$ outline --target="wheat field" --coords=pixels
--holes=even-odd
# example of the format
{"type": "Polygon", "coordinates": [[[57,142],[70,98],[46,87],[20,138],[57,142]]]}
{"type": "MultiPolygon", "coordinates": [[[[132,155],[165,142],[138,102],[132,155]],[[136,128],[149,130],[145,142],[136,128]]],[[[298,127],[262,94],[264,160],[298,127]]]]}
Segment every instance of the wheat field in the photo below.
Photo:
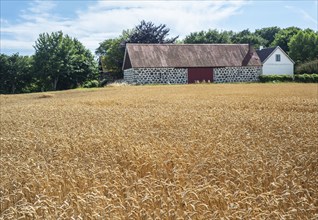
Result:
{"type": "Polygon", "coordinates": [[[318,219],[318,84],[214,84],[111,87],[107,88],[18,95],[1,95],[1,146],[0,219],[318,219]]]}

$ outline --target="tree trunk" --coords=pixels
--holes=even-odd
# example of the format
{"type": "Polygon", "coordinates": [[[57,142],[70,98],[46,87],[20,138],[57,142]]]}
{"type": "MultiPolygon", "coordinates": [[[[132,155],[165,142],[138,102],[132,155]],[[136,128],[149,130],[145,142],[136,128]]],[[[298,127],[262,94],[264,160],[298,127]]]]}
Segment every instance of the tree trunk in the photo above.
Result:
{"type": "Polygon", "coordinates": [[[53,90],[55,91],[57,87],[57,82],[58,84],[59,77],[58,76],[54,79],[53,86],[53,90]]]}
{"type": "Polygon", "coordinates": [[[15,84],[12,84],[11,90],[12,94],[14,94],[16,90],[16,88],[15,84]]]}

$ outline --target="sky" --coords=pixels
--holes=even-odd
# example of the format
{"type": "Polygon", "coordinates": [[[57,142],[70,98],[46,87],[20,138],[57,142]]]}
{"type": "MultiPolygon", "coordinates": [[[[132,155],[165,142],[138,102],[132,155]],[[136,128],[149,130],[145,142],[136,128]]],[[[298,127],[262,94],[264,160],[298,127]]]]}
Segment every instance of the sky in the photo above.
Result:
{"type": "Polygon", "coordinates": [[[21,55],[31,55],[35,52],[33,46],[41,33],[49,33],[61,30],[65,34],[78,39],[87,48],[94,52],[101,42],[106,39],[118,37],[124,30],[131,29],[137,25],[143,20],[152,21],[155,25],[166,24],[170,31],[170,37],[178,36],[182,39],[192,32],[211,29],[240,31],[246,29],[253,31],[261,28],[275,26],[282,28],[294,26],[304,29],[309,28],[318,31],[318,0],[295,0],[291,1],[259,0],[241,0],[225,1],[221,0],[191,1],[153,1],[148,0],[138,1],[76,0],[0,0],[1,5],[0,36],[0,53],[11,55],[17,52],[21,55]]]}

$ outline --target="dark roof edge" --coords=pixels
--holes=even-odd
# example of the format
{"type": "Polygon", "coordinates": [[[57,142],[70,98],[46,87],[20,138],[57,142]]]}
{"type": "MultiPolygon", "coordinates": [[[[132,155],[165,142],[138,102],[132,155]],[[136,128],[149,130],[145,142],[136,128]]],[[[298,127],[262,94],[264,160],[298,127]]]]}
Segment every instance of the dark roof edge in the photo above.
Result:
{"type": "Polygon", "coordinates": [[[265,63],[272,54],[278,49],[280,49],[292,63],[295,64],[295,63],[286,53],[280,46],[276,46],[276,47],[272,52],[272,53],[268,55],[268,57],[261,63],[265,63]]]}
{"type": "Polygon", "coordinates": [[[124,71],[126,58],[126,54],[129,53],[127,51],[127,47],[125,47],[124,58],[123,60],[122,71],[124,71]]]}

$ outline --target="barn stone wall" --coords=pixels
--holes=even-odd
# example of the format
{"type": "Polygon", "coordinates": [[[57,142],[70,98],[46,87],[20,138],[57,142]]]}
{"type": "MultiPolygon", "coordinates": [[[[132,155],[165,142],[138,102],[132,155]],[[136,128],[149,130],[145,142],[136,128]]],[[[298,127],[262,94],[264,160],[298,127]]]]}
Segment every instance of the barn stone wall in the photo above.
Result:
{"type": "Polygon", "coordinates": [[[219,83],[232,82],[255,82],[259,80],[259,77],[261,73],[261,67],[225,67],[223,68],[214,68],[213,77],[213,82],[219,83]]]}
{"type": "Polygon", "coordinates": [[[131,68],[129,69],[124,70],[124,80],[128,83],[135,83],[135,78],[134,69],[131,68]]]}
{"type": "Polygon", "coordinates": [[[145,84],[161,84],[159,83],[168,84],[186,84],[188,81],[188,70],[185,68],[134,68],[136,69],[131,68],[131,69],[124,70],[124,80],[128,82],[128,83],[145,84]]]}
{"type": "MultiPolygon", "coordinates": [[[[142,84],[178,84],[184,84],[188,83],[188,68],[132,68],[130,69],[124,70],[124,80],[129,83],[142,84]]],[[[261,73],[261,67],[226,67],[222,68],[213,68],[213,82],[217,83],[234,82],[255,82],[259,80],[259,76],[261,73]]]]}

